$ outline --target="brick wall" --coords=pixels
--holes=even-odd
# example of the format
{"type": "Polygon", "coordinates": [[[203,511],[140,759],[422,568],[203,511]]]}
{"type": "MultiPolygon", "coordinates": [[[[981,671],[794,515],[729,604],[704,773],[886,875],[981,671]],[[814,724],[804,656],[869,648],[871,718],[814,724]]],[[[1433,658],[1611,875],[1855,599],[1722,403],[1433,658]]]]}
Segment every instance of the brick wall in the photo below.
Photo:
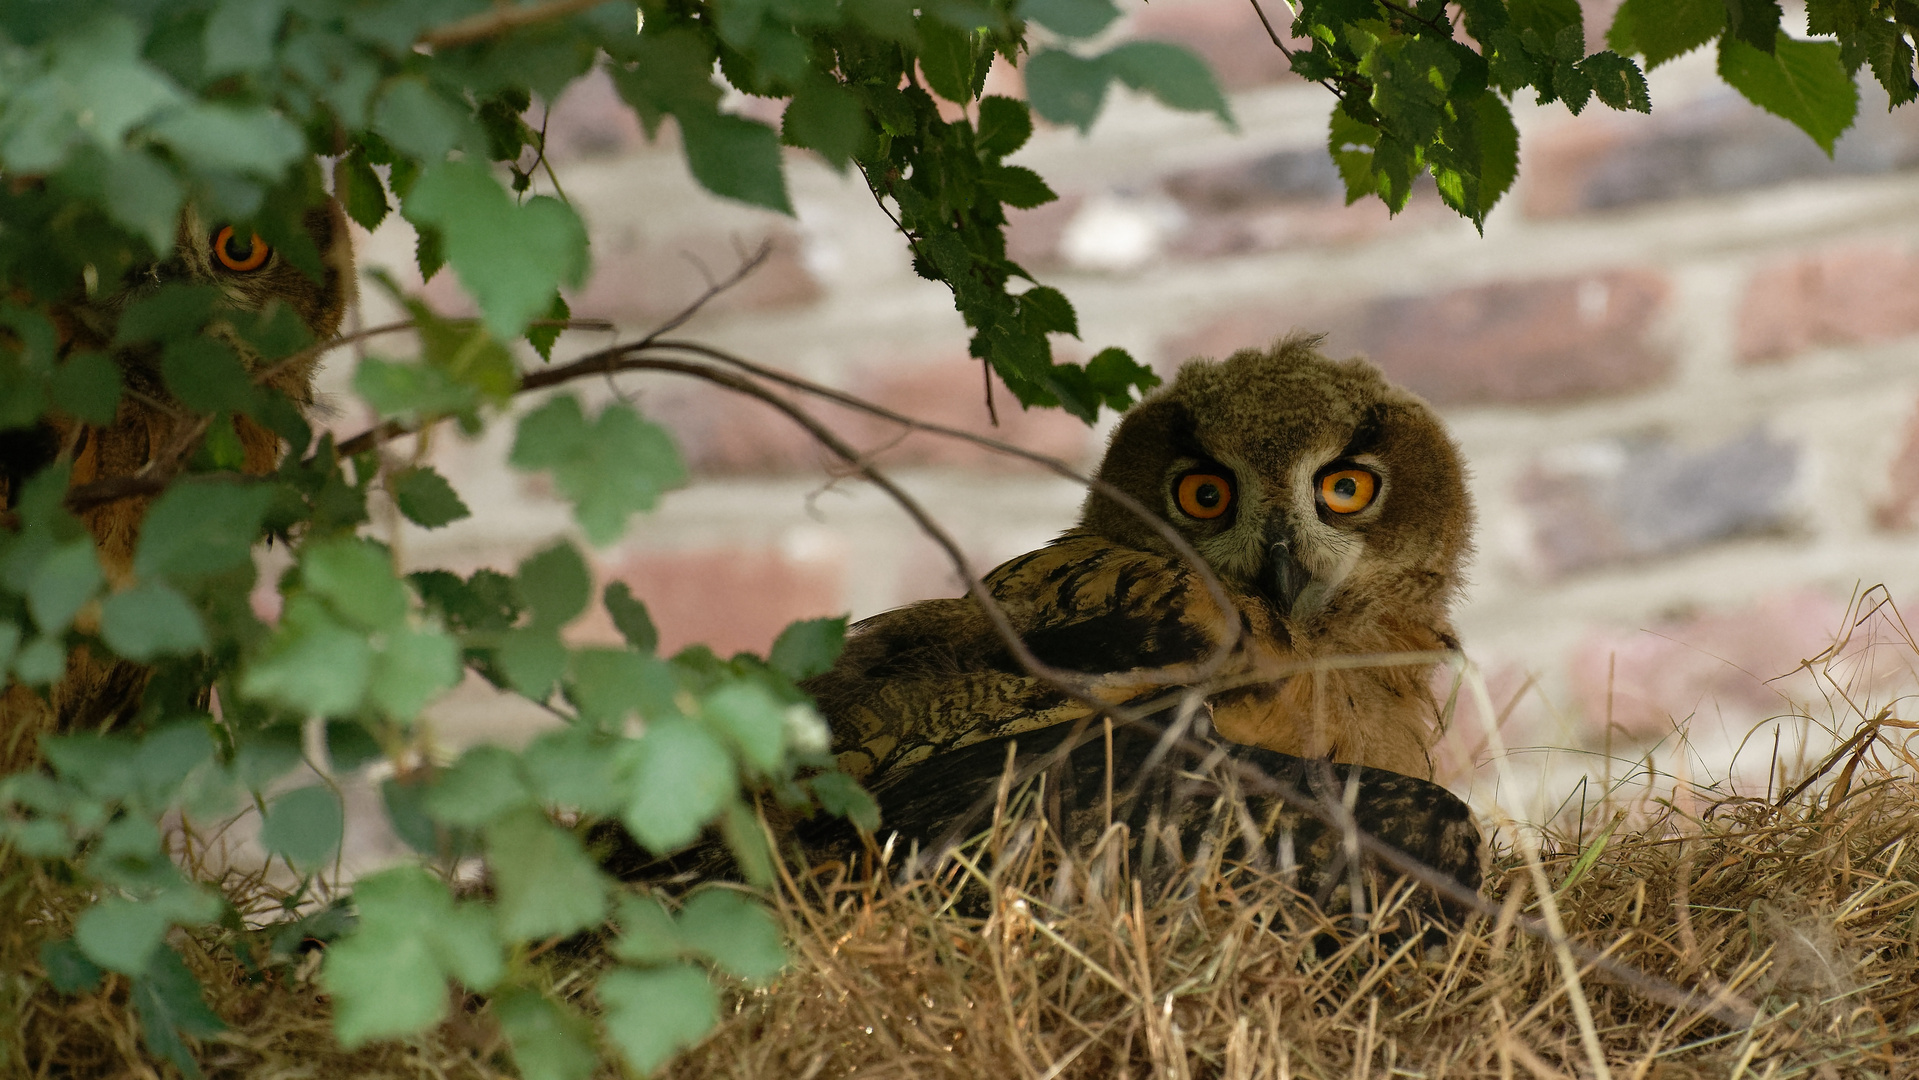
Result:
{"type": "MultiPolygon", "coordinates": [[[[1747,105],[1714,79],[1710,56],[1691,56],[1653,74],[1654,116],[1520,106],[1523,176],[1480,236],[1423,192],[1396,221],[1374,201],[1346,208],[1324,149],[1326,92],[1291,78],[1239,0],[1154,0],[1130,25],[1199,47],[1226,76],[1241,133],[1119,92],[1091,137],[1047,128],[1017,157],[1055,185],[1062,202],[1018,215],[1010,239],[1018,257],[1077,304],[1088,349],[1119,343],[1163,372],[1298,328],[1328,332],[1332,352],[1362,352],[1439,406],[1467,451],[1483,521],[1461,627],[1499,697],[1528,688],[1506,723],[1509,742],[1584,750],[1640,748],[1691,716],[1695,775],[1726,769],[1735,739],[1806,683],[1765,684],[1831,641],[1857,588],[1883,583],[1900,600],[1919,590],[1919,110],[1889,113],[1868,80],[1859,124],[1829,161],[1796,129],[1747,105]]],[[[602,84],[572,90],[555,115],[556,169],[591,227],[597,271],[574,305],[634,333],[647,328],[764,239],[775,245],[768,267],[701,316],[685,333],[931,418],[988,432],[978,369],[945,290],[911,275],[905,248],[859,184],[799,155],[789,161],[797,220],[721,203],[694,189],[669,132],[648,146],[602,84]]],[[[662,377],[628,387],[680,436],[698,478],[599,559],[654,606],[667,641],[760,649],[789,618],[850,611],[855,617],[958,588],[936,551],[872,489],[834,477],[815,450],[760,406],[662,377]]],[[[880,455],[943,518],[982,568],[1041,543],[1073,520],[1079,494],[1069,483],[962,447],[916,437],[880,455]]],[[[563,507],[503,466],[504,437],[470,445],[447,436],[434,453],[479,513],[474,521],[402,538],[409,559],[450,565],[508,564],[564,526],[563,507]]],[[[1057,414],[1021,414],[1000,391],[1001,436],[1090,465],[1103,436],[1057,414]]],[[[364,238],[363,260],[406,274],[411,236],[399,225],[364,238]]],[[[1543,791],[1593,758],[1529,756],[1543,791]]],[[[1477,744],[1465,735],[1447,751],[1462,785],[1477,744]]],[[[864,446],[885,444],[885,430],[835,416],[864,446]]],[[[459,708],[442,716],[449,740],[462,742],[459,708]]],[[[561,346],[578,350],[603,340],[583,333],[561,346]]],[[[367,321],[387,318],[367,289],[367,321]]]]}

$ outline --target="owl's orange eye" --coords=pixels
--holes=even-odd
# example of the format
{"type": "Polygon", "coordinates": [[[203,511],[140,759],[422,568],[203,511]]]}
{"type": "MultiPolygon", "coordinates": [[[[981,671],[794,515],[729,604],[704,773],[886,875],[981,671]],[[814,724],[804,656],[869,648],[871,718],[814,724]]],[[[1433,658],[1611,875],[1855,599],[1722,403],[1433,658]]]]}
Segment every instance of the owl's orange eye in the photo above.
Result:
{"type": "Polygon", "coordinates": [[[226,269],[237,272],[249,272],[260,268],[267,260],[272,250],[256,233],[239,234],[231,225],[219,229],[212,243],[214,258],[226,269]]]}
{"type": "Polygon", "coordinates": [[[1319,479],[1319,498],[1329,510],[1339,514],[1352,514],[1364,509],[1372,503],[1377,489],[1377,478],[1372,472],[1361,469],[1343,469],[1328,473],[1319,479]]]}
{"type": "Polygon", "coordinates": [[[1193,518],[1207,520],[1218,518],[1229,510],[1233,497],[1232,481],[1225,477],[1211,472],[1193,472],[1182,476],[1176,485],[1176,499],[1180,510],[1193,518]]]}

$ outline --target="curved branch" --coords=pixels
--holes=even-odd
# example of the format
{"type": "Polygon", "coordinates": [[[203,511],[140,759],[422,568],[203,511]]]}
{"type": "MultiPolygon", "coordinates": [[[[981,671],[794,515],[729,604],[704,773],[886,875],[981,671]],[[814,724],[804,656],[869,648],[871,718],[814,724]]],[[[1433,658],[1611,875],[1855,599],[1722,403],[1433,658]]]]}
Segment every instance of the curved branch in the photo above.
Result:
{"type": "Polygon", "coordinates": [[[435,49],[456,47],[481,41],[528,25],[581,13],[603,4],[607,0],[550,0],[544,4],[498,7],[422,33],[414,44],[435,49]]]}

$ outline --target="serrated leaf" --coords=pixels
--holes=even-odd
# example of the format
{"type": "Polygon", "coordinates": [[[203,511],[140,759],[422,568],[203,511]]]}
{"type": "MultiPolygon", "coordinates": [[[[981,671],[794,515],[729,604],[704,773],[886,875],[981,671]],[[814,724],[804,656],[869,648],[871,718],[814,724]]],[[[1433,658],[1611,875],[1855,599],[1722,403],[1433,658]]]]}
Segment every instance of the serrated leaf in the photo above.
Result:
{"type": "Polygon", "coordinates": [[[548,307],[557,286],[579,286],[587,267],[587,236],[579,217],[569,206],[548,196],[535,196],[518,206],[482,164],[466,161],[447,161],[428,167],[403,199],[403,215],[414,224],[434,227],[444,238],[447,260],[481,309],[487,329],[500,339],[518,337],[532,319],[548,307]]]}
{"type": "Polygon", "coordinates": [[[1841,59],[1839,46],[1831,42],[1794,40],[1781,35],[1770,55],[1728,36],[1720,41],[1719,72],[1723,79],[1760,107],[1795,124],[1805,132],[1830,156],[1840,135],[1852,125],[1858,109],[1858,90],[1841,59]]]}
{"type": "Polygon", "coordinates": [[[198,611],[175,589],[159,581],[148,581],[107,597],[101,608],[100,634],[105,643],[116,653],[129,659],[144,661],[163,655],[188,654],[207,648],[208,640],[198,611]]]}
{"type": "MultiPolygon", "coordinates": [[[[582,720],[605,729],[617,730],[624,721],[635,715],[648,694],[648,679],[658,678],[662,669],[660,660],[629,651],[610,649],[582,649],[571,658],[572,680],[569,695],[576,703],[582,720]]],[[[670,668],[664,672],[670,680],[670,668]]]]}
{"type": "Polygon", "coordinates": [[[837,169],[842,170],[868,139],[870,128],[866,113],[855,93],[829,78],[807,81],[795,93],[782,119],[782,138],[789,144],[813,149],[837,169]]]}
{"type": "Polygon", "coordinates": [[[364,724],[356,721],[328,721],[325,725],[325,741],[328,761],[331,771],[337,774],[351,773],[375,761],[385,758],[385,752],[364,724]]]}
{"type": "Polygon", "coordinates": [[[954,26],[942,19],[923,13],[919,20],[920,53],[919,64],[929,88],[946,100],[961,104],[971,104],[975,95],[975,77],[980,48],[979,36],[976,32],[954,26]]]}
{"type": "Polygon", "coordinates": [[[1002,158],[1019,150],[1030,138],[1033,130],[1030,112],[1026,103],[1017,99],[989,94],[979,100],[978,107],[978,127],[975,144],[981,155],[990,159],[1002,158]]]}
{"type": "Polygon", "coordinates": [[[534,325],[529,327],[526,333],[527,340],[544,361],[550,362],[553,348],[564,329],[563,323],[571,318],[571,309],[564,297],[556,292],[543,318],[549,325],[534,325]]]}
{"type": "Polygon", "coordinates": [[[267,485],[189,479],[171,486],[151,507],[142,525],[132,565],[140,577],[190,578],[224,572],[251,562],[251,549],[274,493],[267,485]]]}
{"type": "Polygon", "coordinates": [[[437,92],[425,79],[415,76],[403,76],[391,80],[383,90],[373,110],[373,129],[393,147],[429,166],[442,162],[448,153],[466,143],[472,133],[473,124],[470,113],[437,92]]]}
{"type": "Polygon", "coordinates": [[[823,810],[833,815],[846,818],[857,826],[870,832],[879,828],[880,820],[878,804],[850,775],[836,771],[830,771],[814,776],[808,782],[823,810]]]}
{"type": "Polygon", "coordinates": [[[311,594],[325,598],[331,608],[345,619],[367,630],[398,629],[404,622],[408,609],[408,592],[393,573],[391,552],[371,541],[354,537],[310,542],[301,553],[302,583],[311,594]]]}
{"type": "Polygon", "coordinates": [[[658,646],[658,632],[644,603],[634,596],[626,582],[616,581],[605,587],[602,596],[603,604],[614,624],[631,647],[642,652],[652,653],[658,646]]]}
{"type": "Polygon", "coordinates": [[[848,618],[842,616],[797,621],[788,625],[776,639],[768,655],[769,664],[793,681],[798,682],[829,671],[843,648],[848,618]]]}
{"type": "Polygon", "coordinates": [[[692,175],[703,187],[719,196],[793,215],[784,175],[778,135],[765,124],[730,114],[687,112],[679,116],[687,162],[692,175]]]}
{"type": "Polygon", "coordinates": [[[1725,0],[1625,0],[1617,12],[1606,36],[1607,44],[1622,54],[1638,54],[1645,58],[1646,68],[1650,70],[1712,41],[1725,29],[1727,11],[1725,0]]]}
{"type": "Polygon", "coordinates": [[[320,980],[332,996],[336,1034],[343,1045],[350,1048],[372,1039],[406,1035],[423,1029],[446,1015],[446,978],[450,974],[476,990],[486,991],[505,973],[500,945],[485,908],[472,904],[454,904],[446,886],[417,867],[399,867],[363,877],[355,884],[353,898],[360,917],[354,932],[330,945],[320,980]]]}
{"type": "Polygon", "coordinates": [[[461,677],[461,654],[459,644],[448,635],[433,629],[401,629],[388,632],[376,656],[368,686],[370,700],[391,719],[403,723],[410,722],[431,702],[457,684],[461,677]]]}
{"type": "Polygon", "coordinates": [[[1035,171],[1019,166],[990,164],[981,172],[980,185],[985,191],[1007,205],[1023,209],[1033,208],[1056,200],[1058,196],[1035,171]]]}
{"type": "Polygon", "coordinates": [[[676,920],[680,939],[687,946],[703,954],[732,976],[760,983],[776,975],[788,962],[777,923],[764,907],[741,893],[723,888],[707,888],[689,899],[676,920]]]}
{"type": "Polygon", "coordinates": [[[597,816],[616,816],[629,796],[629,775],[632,744],[627,740],[605,736],[575,724],[545,733],[531,743],[523,754],[523,768],[541,802],[578,809],[597,816]]]}
{"type": "Polygon", "coordinates": [[[298,594],[287,601],[279,627],[265,654],[249,665],[241,680],[242,690],[249,696],[271,700],[288,708],[312,715],[349,715],[358,708],[371,675],[374,652],[363,631],[352,630],[336,621],[315,598],[298,594]]]}
{"type": "Polygon", "coordinates": [[[477,408],[482,397],[477,387],[451,379],[445,371],[427,364],[395,362],[369,357],[360,362],[354,374],[353,389],[384,419],[398,418],[412,420],[429,415],[458,413],[477,408]]]}
{"type": "Polygon", "coordinates": [[[716,737],[699,724],[677,717],[650,722],[640,744],[633,771],[633,794],[621,818],[643,845],[657,854],[668,854],[688,844],[734,793],[737,775],[730,755],[716,737]]]}
{"type": "Polygon", "coordinates": [[[206,76],[217,76],[262,70],[273,64],[276,38],[285,14],[285,0],[222,0],[207,17],[202,39],[206,76]]]}
{"type": "Polygon", "coordinates": [[[785,705],[759,684],[744,681],[725,684],[707,696],[701,704],[701,715],[730,739],[743,760],[764,774],[772,775],[781,763],[785,747],[785,705]]]}
{"type": "Polygon", "coordinates": [[[531,805],[532,794],[522,777],[517,756],[501,747],[482,745],[469,750],[450,768],[439,775],[424,796],[423,806],[439,822],[467,828],[479,828],[515,809],[531,805]]]}
{"type": "Polygon", "coordinates": [[[1109,0],[1020,0],[1017,10],[1018,17],[1035,21],[1058,34],[1071,38],[1087,38],[1095,36],[1119,17],[1119,9],[1109,0]]]}
{"type": "Polygon", "coordinates": [[[1611,51],[1603,51],[1587,57],[1580,65],[1580,70],[1592,80],[1594,92],[1604,104],[1618,110],[1628,110],[1650,113],[1651,105],[1648,87],[1644,76],[1631,61],[1611,51]]]}
{"type": "Polygon", "coordinates": [[[1238,130],[1229,106],[1204,60],[1187,48],[1166,42],[1136,41],[1120,45],[1104,54],[1099,61],[1130,88],[1151,94],[1168,107],[1184,111],[1211,112],[1229,129],[1238,130]]]}
{"type": "Polygon", "coordinates": [[[507,632],[494,652],[495,661],[509,684],[515,691],[536,702],[544,702],[550,695],[556,682],[564,675],[569,655],[555,628],[536,626],[507,632]]]}
{"type": "Polygon", "coordinates": [[[522,470],[552,470],[557,489],[575,505],[575,517],[592,543],[606,545],[620,538],[630,514],[651,509],[665,491],[685,482],[685,469],[671,438],[663,428],[643,419],[625,403],[610,403],[594,421],[587,422],[577,398],[562,394],[521,419],[508,462],[522,470]]]}
{"type": "Polygon", "coordinates": [[[266,808],[260,833],[260,842],[267,850],[281,855],[303,870],[317,869],[332,859],[343,838],[344,817],[340,798],[331,790],[319,784],[295,789],[276,797],[266,808]]]}
{"type": "Polygon", "coordinates": [[[616,918],[621,933],[611,946],[612,954],[619,959],[634,963],[651,964],[676,959],[685,952],[675,923],[671,914],[652,896],[627,895],[620,901],[616,918]]]}
{"type": "Polygon", "coordinates": [[[335,193],[350,218],[369,231],[375,230],[391,211],[383,183],[362,150],[357,148],[339,160],[335,168],[335,193]]]}
{"type": "Polygon", "coordinates": [[[570,544],[562,542],[530,556],[519,565],[515,582],[520,599],[531,612],[533,626],[557,629],[583,612],[591,595],[591,574],[577,549],[570,544]]]}
{"type": "Polygon", "coordinates": [[[597,1059],[592,1042],[592,1027],[582,1016],[531,990],[513,989],[493,1000],[492,1010],[512,1048],[513,1058],[523,1080],[583,1080],[593,1072],[597,1059]]]}
{"type": "Polygon", "coordinates": [[[1074,125],[1083,134],[1088,131],[1101,110],[1108,85],[1115,73],[1104,63],[1075,56],[1062,50],[1047,48],[1032,55],[1025,64],[1026,88],[1033,111],[1053,123],[1074,125]]]}
{"type": "Polygon", "coordinates": [[[141,901],[110,895],[82,913],[76,923],[74,940],[86,957],[100,967],[129,975],[140,975],[147,970],[169,926],[177,923],[195,925],[211,920],[219,913],[219,901],[197,887],[177,887],[141,901]]]}
{"type": "Polygon", "coordinates": [[[26,590],[29,611],[43,634],[54,635],[63,632],[105,580],[92,540],[88,537],[72,541],[55,549],[41,560],[35,569],[26,590]]]}
{"type": "Polygon", "coordinates": [[[604,917],[607,905],[606,880],[575,836],[550,822],[538,809],[529,806],[509,811],[485,826],[486,849],[494,887],[495,904],[502,936],[510,940],[536,939],[556,934],[568,934],[594,924],[604,917]]]}
{"type": "Polygon", "coordinates": [[[55,37],[43,46],[50,64],[40,77],[9,87],[12,99],[0,129],[0,157],[10,173],[30,174],[54,171],[77,139],[87,139],[104,149],[119,148],[132,128],[185,98],[168,76],[140,57],[145,36],[139,24],[119,12],[108,11],[64,23],[55,37]]]}
{"type": "Polygon", "coordinates": [[[470,510],[443,476],[430,466],[421,465],[401,470],[389,475],[388,486],[401,512],[410,520],[424,528],[437,528],[471,516],[470,510]]]}
{"type": "Polygon", "coordinates": [[[680,964],[648,970],[620,967],[603,974],[597,987],[607,1033],[630,1067],[641,1074],[650,1073],[680,1049],[700,1040],[718,1021],[718,995],[704,974],[690,965],[680,964]]]}
{"type": "Polygon", "coordinates": [[[171,111],[147,129],[151,134],[201,173],[227,172],[254,176],[267,181],[277,181],[306,150],[305,139],[286,117],[266,107],[199,102],[171,111]]]}

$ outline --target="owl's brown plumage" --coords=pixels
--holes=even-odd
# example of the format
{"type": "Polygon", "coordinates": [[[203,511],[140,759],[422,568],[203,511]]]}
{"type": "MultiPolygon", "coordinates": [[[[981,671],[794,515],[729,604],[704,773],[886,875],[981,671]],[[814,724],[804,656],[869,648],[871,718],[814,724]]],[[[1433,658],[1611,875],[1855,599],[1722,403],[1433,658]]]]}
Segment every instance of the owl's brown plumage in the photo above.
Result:
{"type": "MultiPolygon", "coordinates": [[[[1089,495],[1079,525],[1049,545],[997,567],[984,581],[1039,660],[1091,676],[1096,695],[1113,702],[1136,700],[1182,684],[1176,672],[1162,682],[1140,679],[1142,669],[1186,667],[1212,660],[1237,619],[1240,640],[1198,688],[1207,694],[1214,728],[1225,739],[1299,757],[1326,757],[1427,779],[1437,718],[1428,662],[1307,670],[1313,663],[1455,648],[1448,614],[1470,546],[1472,513],[1458,451],[1429,407],[1360,360],[1331,361],[1316,352],[1317,338],[1295,337],[1218,362],[1196,361],[1126,415],[1113,437],[1098,477],[1158,513],[1201,554],[1231,599],[1233,611],[1220,610],[1197,573],[1152,526],[1105,495],[1089,495]]],[[[859,623],[835,669],[809,683],[834,729],[834,749],[847,772],[873,779],[947,751],[1088,716],[1093,710],[1020,669],[974,601],[963,598],[918,603],[859,623]]]]}
{"type": "MultiPolygon", "coordinates": [[[[345,216],[336,202],[309,210],[303,222],[323,265],[318,281],[269,248],[256,248],[246,233],[231,239],[225,264],[219,257],[222,223],[204,221],[190,206],[182,215],[174,253],[166,260],[131,272],[119,291],[53,308],[61,358],[84,350],[110,353],[125,385],[113,422],[96,426],[59,413],[50,413],[35,430],[11,433],[0,447],[0,510],[18,502],[17,485],[65,453],[71,461],[70,488],[139,473],[197,418],[175,403],[160,374],[158,350],[149,346],[113,348],[120,316],[129,304],[170,281],[216,285],[230,308],[256,312],[275,302],[289,305],[317,341],[335,335],[354,292],[353,256],[345,216]]],[[[0,694],[0,775],[34,761],[39,734],[107,727],[138,702],[149,673],[145,666],[94,655],[82,646],[68,654],[66,675],[41,695],[16,683],[0,694]]],[[[129,574],[140,524],[152,499],[144,496],[118,499],[82,513],[108,578],[117,581],[129,574]]],[[[278,435],[246,416],[231,418],[242,449],[244,472],[262,475],[275,469],[283,449],[278,435]]],[[[310,405],[317,355],[272,369],[265,382],[300,406],[310,405]]],[[[262,371],[263,361],[231,326],[216,318],[205,333],[231,347],[248,371],[262,371]]]]}

